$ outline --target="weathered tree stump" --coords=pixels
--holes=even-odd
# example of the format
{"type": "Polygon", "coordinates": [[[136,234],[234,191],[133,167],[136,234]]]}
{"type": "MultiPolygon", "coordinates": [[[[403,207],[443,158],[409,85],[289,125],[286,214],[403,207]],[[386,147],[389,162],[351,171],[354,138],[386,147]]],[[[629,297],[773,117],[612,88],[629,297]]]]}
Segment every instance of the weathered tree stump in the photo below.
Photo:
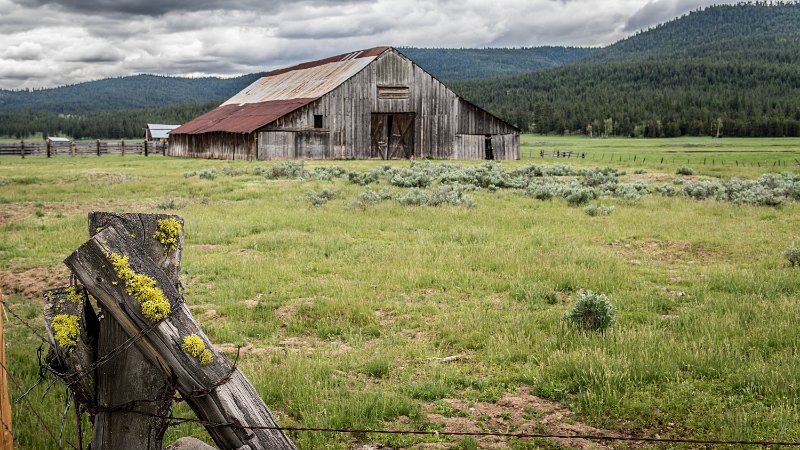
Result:
{"type": "Polygon", "coordinates": [[[160,370],[165,378],[171,381],[199,418],[209,423],[206,428],[218,446],[224,449],[295,449],[290,439],[280,429],[247,429],[247,425],[277,428],[277,424],[263,401],[244,375],[220,352],[216,351],[192,317],[183,300],[179,282],[176,276],[179,259],[156,261],[149,257],[150,249],[158,249],[167,256],[172,250],[154,239],[153,229],[144,223],[136,232],[131,230],[132,217],[114,216],[103,224],[96,221],[91,226],[97,233],[64,261],[102,307],[105,314],[119,325],[127,337],[137,337],[135,344],[139,351],[160,370]],[[155,287],[155,291],[148,288],[136,290],[143,285],[155,287]]]}

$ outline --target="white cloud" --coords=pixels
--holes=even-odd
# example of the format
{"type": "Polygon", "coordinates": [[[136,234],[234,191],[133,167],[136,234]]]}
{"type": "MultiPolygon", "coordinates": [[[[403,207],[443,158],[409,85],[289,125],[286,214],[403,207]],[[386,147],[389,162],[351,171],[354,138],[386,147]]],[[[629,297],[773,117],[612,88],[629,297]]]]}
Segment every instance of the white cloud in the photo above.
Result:
{"type": "Polygon", "coordinates": [[[141,73],[176,75],[234,75],[268,70],[353,50],[382,45],[432,47],[475,47],[561,45],[588,46],[605,45],[627,36],[632,31],[711,3],[707,0],[376,0],[315,0],[289,1],[229,0],[221,10],[220,3],[205,0],[0,0],[0,30],[0,88],[43,87],[141,73]]]}

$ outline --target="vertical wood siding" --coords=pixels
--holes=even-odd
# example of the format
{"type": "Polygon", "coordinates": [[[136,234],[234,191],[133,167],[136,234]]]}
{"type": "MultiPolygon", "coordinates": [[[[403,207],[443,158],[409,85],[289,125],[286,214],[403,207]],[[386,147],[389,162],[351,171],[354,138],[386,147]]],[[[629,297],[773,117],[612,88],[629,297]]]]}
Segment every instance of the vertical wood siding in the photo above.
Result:
{"type": "MultiPolygon", "coordinates": [[[[371,147],[371,118],[373,113],[415,113],[412,158],[459,159],[485,159],[485,134],[493,135],[493,146],[496,159],[519,159],[519,141],[518,130],[457,96],[454,92],[395,50],[389,50],[355,75],[321,98],[297,110],[282,117],[250,136],[250,141],[242,144],[253,148],[251,154],[260,159],[369,159],[374,157],[371,147]],[[378,93],[381,86],[399,91],[408,88],[408,96],[399,95],[392,99],[378,93]],[[323,115],[323,128],[314,128],[314,115],[323,115]]],[[[199,138],[203,151],[191,151],[198,141],[184,143],[185,135],[173,136],[174,155],[218,158],[241,157],[243,150],[236,150],[231,143],[237,135],[216,133],[220,135],[199,138]]]]}

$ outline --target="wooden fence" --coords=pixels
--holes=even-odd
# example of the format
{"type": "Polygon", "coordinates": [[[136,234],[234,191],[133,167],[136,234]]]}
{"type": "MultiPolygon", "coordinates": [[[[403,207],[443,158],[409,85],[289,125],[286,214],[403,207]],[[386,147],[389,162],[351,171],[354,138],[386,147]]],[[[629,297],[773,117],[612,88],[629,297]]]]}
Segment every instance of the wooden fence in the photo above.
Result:
{"type": "Polygon", "coordinates": [[[38,141],[0,142],[0,156],[16,156],[24,158],[30,156],[44,156],[48,157],[61,156],[77,156],[92,155],[96,156],[107,155],[145,155],[158,154],[163,155],[168,145],[166,142],[150,141],[102,141],[91,141],[52,142],[38,141]]]}

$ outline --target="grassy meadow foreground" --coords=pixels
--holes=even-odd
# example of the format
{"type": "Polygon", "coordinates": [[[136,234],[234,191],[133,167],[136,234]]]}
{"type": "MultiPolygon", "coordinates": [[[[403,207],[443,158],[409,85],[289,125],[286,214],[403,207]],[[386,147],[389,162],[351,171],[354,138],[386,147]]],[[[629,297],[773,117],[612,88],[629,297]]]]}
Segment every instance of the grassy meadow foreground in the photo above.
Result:
{"type": "MultiPolygon", "coordinates": [[[[173,212],[186,218],[183,278],[186,302],[209,337],[232,357],[241,345],[240,367],[285,426],[463,431],[616,433],[623,436],[800,441],[800,327],[800,269],[790,267],[782,252],[800,244],[800,204],[789,200],[776,207],[683,196],[685,186],[719,178],[757,179],[765,173],[799,172],[800,139],[699,139],[648,140],[523,137],[523,160],[500,164],[506,173],[535,165],[571,164],[576,171],[600,166],[620,170],[556,176],[559,183],[577,185],[592,176],[606,184],[610,175],[626,186],[615,195],[582,201],[562,198],[554,185],[492,186],[443,192],[452,205],[415,206],[433,186],[416,190],[412,173],[402,187],[383,175],[368,189],[346,177],[269,177],[275,162],[215,161],[126,156],[1,159],[0,166],[0,277],[7,306],[43,332],[38,290],[66,282],[62,260],[87,239],[87,211],[173,212]],[[581,290],[605,293],[616,307],[616,322],[606,333],[576,332],[562,319],[581,290]],[[586,152],[586,159],[538,158],[555,150],[586,152]],[[606,207],[610,215],[589,215],[587,205],[606,207]],[[692,168],[693,175],[675,175],[680,166],[692,168]]],[[[467,439],[430,436],[294,432],[292,436],[301,448],[349,448],[368,442],[400,447],[439,448],[503,445],[515,448],[587,447],[588,441],[467,439]]],[[[58,434],[64,403],[64,386],[44,381],[26,399],[14,404],[14,434],[19,448],[54,448],[33,410],[58,434]]],[[[10,374],[26,389],[37,381],[39,339],[14,317],[6,315],[10,374]]],[[[363,174],[380,172],[382,161],[305,162],[308,173],[336,173],[335,166],[363,174]]],[[[201,426],[171,426],[164,442],[189,434],[210,440],[201,426]]],[[[74,418],[69,414],[63,439],[75,443],[74,418]]],[[[177,405],[175,416],[192,416],[185,406],[177,405]]],[[[391,161],[391,167],[410,168],[409,161],[391,161]]],[[[22,393],[11,383],[12,399],[22,393]]],[[[460,162],[467,168],[482,162],[460,162]]]]}

